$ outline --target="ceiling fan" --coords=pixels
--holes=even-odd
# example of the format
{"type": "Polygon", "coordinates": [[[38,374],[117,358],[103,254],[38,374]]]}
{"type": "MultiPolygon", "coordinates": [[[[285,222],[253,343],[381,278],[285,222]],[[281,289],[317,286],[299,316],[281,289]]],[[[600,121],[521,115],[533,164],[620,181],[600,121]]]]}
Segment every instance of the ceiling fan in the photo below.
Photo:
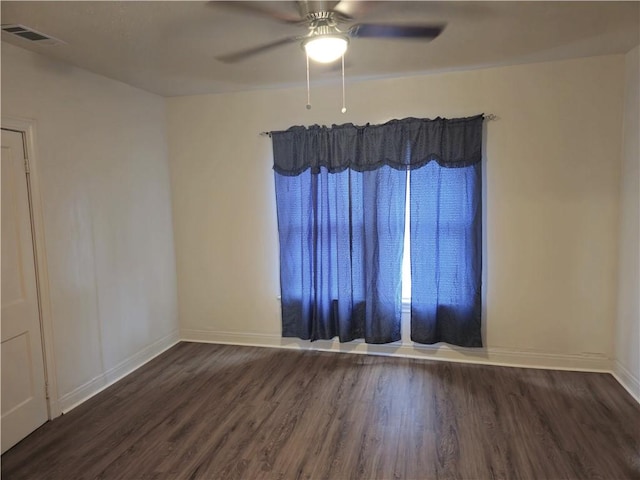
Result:
{"type": "Polygon", "coordinates": [[[377,2],[367,1],[325,1],[301,0],[296,2],[289,2],[297,7],[297,12],[284,12],[266,7],[272,2],[241,2],[237,1],[209,2],[211,4],[221,5],[255,15],[265,16],[280,22],[305,26],[308,31],[303,35],[285,37],[268,43],[216,57],[220,61],[226,63],[235,63],[287,44],[299,42],[309,58],[322,63],[329,63],[343,57],[352,38],[371,38],[414,39],[433,40],[444,30],[445,24],[404,25],[361,23],[354,23],[355,17],[364,13],[377,2]]]}

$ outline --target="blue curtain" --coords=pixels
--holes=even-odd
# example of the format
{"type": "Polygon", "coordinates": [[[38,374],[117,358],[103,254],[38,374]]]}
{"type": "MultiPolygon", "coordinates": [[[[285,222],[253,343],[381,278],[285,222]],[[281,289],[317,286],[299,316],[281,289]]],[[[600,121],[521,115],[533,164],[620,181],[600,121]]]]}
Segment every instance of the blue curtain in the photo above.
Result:
{"type": "Polygon", "coordinates": [[[275,175],[280,252],[282,317],[282,333],[284,337],[297,337],[310,340],[339,338],[342,343],[363,337],[367,343],[387,343],[399,340],[401,327],[401,277],[405,207],[405,172],[385,166],[372,171],[359,172],[348,169],[338,173],[329,173],[325,167],[313,174],[310,169],[296,176],[275,175]]]}
{"type": "Polygon", "coordinates": [[[459,168],[445,168],[433,162],[410,173],[410,233],[411,263],[411,339],[416,342],[430,344],[442,342],[468,347],[482,347],[481,326],[482,227],[481,192],[481,163],[459,168]]]}
{"type": "Polygon", "coordinates": [[[459,119],[414,119],[394,120],[382,125],[292,127],[286,131],[272,132],[279,237],[283,336],[314,340],[338,337],[343,342],[364,338],[367,343],[387,343],[399,340],[401,328],[401,288],[407,170],[411,170],[411,194],[412,340],[424,343],[443,341],[468,346],[480,346],[481,209],[480,196],[480,165],[482,146],[482,115],[459,119]]]}

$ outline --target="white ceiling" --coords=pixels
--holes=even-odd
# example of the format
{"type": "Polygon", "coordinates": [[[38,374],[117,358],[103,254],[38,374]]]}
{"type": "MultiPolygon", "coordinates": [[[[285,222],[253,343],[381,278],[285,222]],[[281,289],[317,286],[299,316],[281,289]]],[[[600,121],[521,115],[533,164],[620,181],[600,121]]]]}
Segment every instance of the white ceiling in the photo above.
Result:
{"type": "MultiPolygon", "coordinates": [[[[67,2],[1,1],[2,24],[22,24],[66,42],[56,46],[43,46],[2,33],[2,40],[164,96],[225,92],[305,84],[305,56],[298,44],[290,44],[236,64],[225,64],[215,60],[216,56],[290,36],[307,33],[305,27],[282,23],[214,2],[170,1],[144,2],[131,1],[67,2]]],[[[412,24],[447,22],[447,28],[432,42],[409,40],[352,39],[346,58],[348,80],[524,63],[627,52],[640,42],[640,2],[483,2],[385,1],[372,3],[366,14],[357,18],[357,22],[412,24]]],[[[339,81],[339,72],[333,67],[312,66],[312,82],[339,81]]],[[[296,11],[293,2],[264,2],[263,7],[283,12],[296,11]]]]}

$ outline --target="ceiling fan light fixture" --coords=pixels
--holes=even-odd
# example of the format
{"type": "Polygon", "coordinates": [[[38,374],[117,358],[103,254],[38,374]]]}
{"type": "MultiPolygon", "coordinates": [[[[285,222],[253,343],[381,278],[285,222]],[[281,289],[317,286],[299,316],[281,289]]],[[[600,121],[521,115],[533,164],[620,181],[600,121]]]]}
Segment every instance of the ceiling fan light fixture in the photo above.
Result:
{"type": "Polygon", "coordinates": [[[348,37],[344,35],[318,35],[305,40],[302,45],[308,57],[317,62],[324,63],[330,63],[342,57],[346,51],[348,46],[348,37]]]}

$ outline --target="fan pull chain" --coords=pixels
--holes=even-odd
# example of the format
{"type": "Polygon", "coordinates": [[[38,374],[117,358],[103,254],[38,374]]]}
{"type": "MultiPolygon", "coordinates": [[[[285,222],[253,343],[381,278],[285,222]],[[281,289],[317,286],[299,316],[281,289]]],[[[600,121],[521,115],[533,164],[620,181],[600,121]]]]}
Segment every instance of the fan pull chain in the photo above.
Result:
{"type": "Polygon", "coordinates": [[[346,107],[345,92],[345,74],[344,57],[344,53],[341,58],[342,64],[342,107],[341,111],[343,114],[347,111],[346,107]]]}
{"type": "Polygon", "coordinates": [[[307,102],[306,109],[309,110],[311,109],[310,92],[310,74],[309,61],[309,57],[307,53],[306,58],[306,69],[307,89],[307,102]]]}
{"type": "MultiPolygon", "coordinates": [[[[347,112],[346,103],[345,73],[344,54],[341,56],[341,60],[342,94],[342,107],[341,111],[343,114],[347,112]]],[[[307,100],[306,109],[309,110],[311,109],[310,91],[310,70],[309,57],[307,53],[306,58],[306,78],[307,96],[307,100]]]]}

